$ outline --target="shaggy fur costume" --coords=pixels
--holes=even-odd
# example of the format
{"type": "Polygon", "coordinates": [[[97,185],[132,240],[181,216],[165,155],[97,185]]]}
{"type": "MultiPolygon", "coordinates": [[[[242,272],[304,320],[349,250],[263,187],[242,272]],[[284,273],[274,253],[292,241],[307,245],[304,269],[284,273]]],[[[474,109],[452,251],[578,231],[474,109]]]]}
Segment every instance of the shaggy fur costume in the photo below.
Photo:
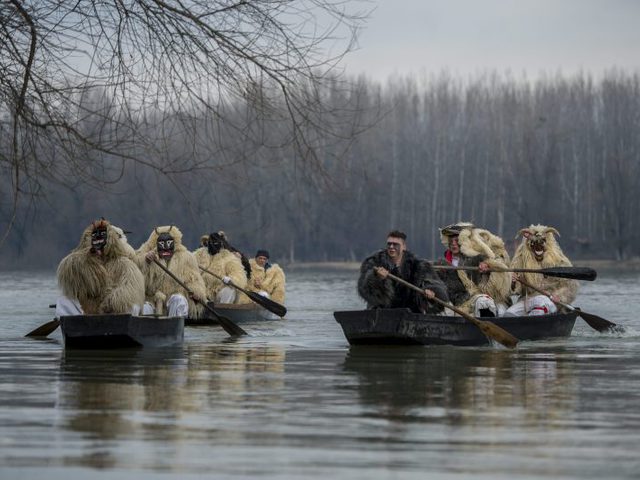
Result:
{"type": "MultiPolygon", "coordinates": [[[[523,238],[514,255],[511,266],[513,268],[539,269],[573,265],[565,255],[557,242],[554,234],[559,233],[554,228],[541,225],[532,225],[527,228],[520,230],[516,238],[522,235],[523,238]],[[542,260],[538,261],[531,250],[530,245],[536,237],[545,239],[545,250],[542,260]]],[[[532,273],[521,273],[525,281],[542,290],[553,295],[557,299],[565,303],[570,303],[574,301],[578,290],[578,282],[574,280],[555,277],[546,277],[540,274],[532,273]]],[[[528,292],[520,283],[516,282],[515,289],[516,293],[526,296],[530,295],[534,296],[540,294],[534,291],[528,292]]]]}
{"type": "MultiPolygon", "coordinates": [[[[201,247],[195,251],[195,257],[199,266],[221,277],[229,276],[234,284],[241,288],[245,288],[247,284],[247,278],[245,270],[239,257],[229,250],[224,248],[214,255],[211,255],[206,247],[201,247]]],[[[218,293],[225,285],[221,280],[205,272],[201,272],[206,286],[206,290],[209,298],[214,299],[218,293]]],[[[236,295],[236,303],[238,303],[239,295],[236,295]]]]}
{"type": "Polygon", "coordinates": [[[248,282],[247,286],[249,290],[257,292],[264,291],[268,293],[270,298],[276,302],[284,305],[285,299],[285,275],[281,267],[277,264],[270,264],[266,270],[261,266],[253,258],[249,260],[251,268],[251,277],[248,282]],[[257,279],[260,283],[260,288],[256,284],[257,279]]]}
{"type": "MultiPolygon", "coordinates": [[[[439,275],[445,283],[450,297],[453,304],[470,312],[474,309],[471,303],[475,295],[482,294],[489,295],[497,303],[508,304],[511,287],[511,274],[507,272],[492,272],[488,274],[482,274],[477,271],[449,270],[440,270],[439,275]]],[[[506,269],[509,262],[509,256],[502,239],[487,230],[478,228],[469,223],[461,222],[456,225],[461,227],[458,238],[461,254],[458,266],[471,266],[476,267],[482,262],[486,262],[490,268],[499,268],[506,269]]],[[[441,241],[447,248],[449,245],[449,236],[441,232],[441,241]]],[[[445,260],[440,260],[438,264],[445,265],[449,263],[445,260]]]]}
{"type": "Polygon", "coordinates": [[[138,267],[128,255],[127,250],[128,244],[125,245],[116,229],[105,220],[100,220],[86,228],[77,247],[60,262],[57,271],[58,283],[64,295],[71,299],[78,299],[84,312],[88,314],[103,313],[131,313],[134,304],[142,307],[144,300],[144,278],[138,267]],[[97,225],[106,227],[107,238],[102,257],[91,253],[91,234],[97,225]]]}
{"type": "Polygon", "coordinates": [[[413,311],[434,314],[442,312],[444,308],[439,304],[428,301],[425,296],[390,279],[382,279],[375,274],[374,267],[383,267],[393,274],[423,289],[431,289],[439,299],[448,302],[449,298],[445,286],[435,273],[430,263],[419,259],[411,252],[406,250],[403,255],[402,263],[399,267],[395,266],[385,250],[380,250],[365,259],[361,265],[358,283],[358,293],[367,303],[368,308],[409,308],[413,311]]]}
{"type": "Polygon", "coordinates": [[[173,256],[168,261],[161,259],[157,260],[164,263],[167,269],[183,282],[196,296],[204,301],[207,299],[206,288],[194,255],[182,244],[182,232],[175,226],[161,226],[154,229],[146,242],[142,244],[136,253],[138,263],[144,275],[146,287],[146,300],[155,306],[159,300],[165,302],[172,294],[180,294],[187,298],[189,305],[189,316],[196,318],[202,316],[203,308],[189,297],[188,292],[183,288],[172,278],[154,263],[147,263],[144,256],[151,251],[157,252],[157,241],[160,234],[169,233],[173,238],[175,247],[173,256]]]}

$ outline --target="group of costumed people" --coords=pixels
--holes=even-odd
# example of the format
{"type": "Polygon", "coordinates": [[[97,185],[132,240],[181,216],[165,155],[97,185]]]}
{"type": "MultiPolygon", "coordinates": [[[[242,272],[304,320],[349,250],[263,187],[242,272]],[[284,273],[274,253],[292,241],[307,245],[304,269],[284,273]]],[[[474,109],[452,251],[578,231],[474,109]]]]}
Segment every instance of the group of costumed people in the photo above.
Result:
{"type": "Polygon", "coordinates": [[[556,303],[570,304],[576,297],[578,285],[575,280],[545,276],[539,273],[512,273],[517,269],[538,270],[547,268],[572,266],[555,238],[560,235],[555,228],[542,225],[532,225],[519,231],[516,238],[522,238],[511,260],[502,239],[488,231],[465,221],[440,228],[440,238],[446,249],[442,258],[434,262],[420,259],[407,248],[407,238],[404,232],[393,230],[387,235],[386,247],[366,258],[361,265],[357,292],[366,301],[368,308],[407,308],[418,313],[453,315],[441,302],[446,302],[469,314],[479,317],[542,315],[557,312],[556,303]],[[422,289],[416,291],[389,277],[389,273],[422,289]],[[433,301],[434,296],[442,301],[433,301]]]}
{"type": "Polygon", "coordinates": [[[261,249],[257,251],[255,258],[248,259],[230,244],[224,232],[212,232],[195,252],[191,252],[183,244],[181,231],[175,226],[161,226],[154,228],[146,241],[136,250],[129,244],[125,231],[103,219],[94,222],[85,229],[78,245],[59,263],[57,277],[62,293],[56,304],[56,316],[87,314],[129,313],[136,315],[162,315],[200,318],[206,314],[203,306],[206,302],[239,304],[252,303],[251,299],[235,287],[260,294],[282,304],[285,299],[285,274],[279,265],[269,263],[269,251],[261,249]],[[164,269],[182,281],[177,283],[164,269]]]}

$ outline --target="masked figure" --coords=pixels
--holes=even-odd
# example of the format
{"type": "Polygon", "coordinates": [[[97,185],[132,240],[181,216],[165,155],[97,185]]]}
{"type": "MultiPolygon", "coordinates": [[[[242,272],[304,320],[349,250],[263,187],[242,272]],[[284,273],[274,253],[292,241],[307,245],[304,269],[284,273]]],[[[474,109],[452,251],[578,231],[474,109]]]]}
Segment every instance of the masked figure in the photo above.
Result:
{"type": "Polygon", "coordinates": [[[247,288],[247,273],[243,264],[241,254],[236,254],[229,245],[224,232],[214,232],[209,235],[206,247],[202,247],[194,252],[199,266],[222,278],[222,280],[211,274],[203,272],[206,288],[209,298],[213,299],[215,303],[238,303],[240,299],[235,288],[228,286],[230,282],[241,288],[247,288]]]}
{"type": "MultiPolygon", "coordinates": [[[[514,287],[515,293],[519,295],[519,300],[507,310],[507,315],[542,315],[556,312],[557,308],[552,299],[566,303],[570,303],[575,299],[579,284],[574,280],[552,277],[548,277],[535,273],[519,273],[525,281],[535,287],[551,294],[552,298],[535,291],[530,291],[516,280],[514,287]]],[[[539,269],[573,265],[562,251],[554,236],[559,233],[555,228],[542,225],[532,225],[527,228],[521,229],[516,237],[522,236],[522,241],[516,250],[511,264],[511,268],[539,269]]]]}
{"type": "Polygon", "coordinates": [[[195,257],[182,243],[182,233],[176,226],[161,226],[154,229],[147,240],[137,251],[138,262],[144,275],[146,288],[146,300],[144,306],[144,314],[166,314],[170,316],[177,316],[197,318],[202,315],[202,308],[199,302],[206,302],[206,292],[203,279],[200,273],[195,257]],[[156,264],[154,260],[159,262],[185,284],[189,288],[188,292],[156,264]]]}
{"type": "Polygon", "coordinates": [[[58,283],[64,295],[57,300],[56,316],[69,315],[115,313],[127,313],[138,314],[144,300],[144,279],[138,267],[130,256],[130,247],[120,235],[119,230],[104,219],[92,223],[84,231],[78,246],[60,262],[57,271],[58,283]]]}

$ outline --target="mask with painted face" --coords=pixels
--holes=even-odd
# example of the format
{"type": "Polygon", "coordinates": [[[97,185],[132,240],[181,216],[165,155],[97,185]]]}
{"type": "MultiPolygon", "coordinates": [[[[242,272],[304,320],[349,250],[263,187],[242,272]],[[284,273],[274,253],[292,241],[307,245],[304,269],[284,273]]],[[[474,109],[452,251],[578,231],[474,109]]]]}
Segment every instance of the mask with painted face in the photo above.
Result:
{"type": "Polygon", "coordinates": [[[100,256],[103,254],[107,241],[107,226],[100,222],[95,225],[93,230],[91,234],[91,253],[100,256]]]}
{"type": "Polygon", "coordinates": [[[175,242],[172,236],[168,233],[163,233],[158,236],[157,245],[158,256],[163,259],[168,260],[173,256],[175,249],[175,242]]]}

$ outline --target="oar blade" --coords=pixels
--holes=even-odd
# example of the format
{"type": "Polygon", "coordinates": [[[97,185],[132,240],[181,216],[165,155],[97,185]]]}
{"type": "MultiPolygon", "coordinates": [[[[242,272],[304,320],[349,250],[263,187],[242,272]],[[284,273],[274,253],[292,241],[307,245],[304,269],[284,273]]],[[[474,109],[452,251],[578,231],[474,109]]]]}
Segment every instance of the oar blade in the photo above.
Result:
{"type": "Polygon", "coordinates": [[[508,332],[494,323],[487,321],[478,321],[477,325],[486,336],[492,339],[508,348],[515,348],[519,341],[518,339],[508,332]]]}
{"type": "Polygon", "coordinates": [[[286,315],[287,311],[286,307],[274,301],[255,292],[245,291],[245,292],[251,299],[251,300],[280,317],[284,317],[286,315]]]}
{"type": "Polygon", "coordinates": [[[586,267],[552,267],[548,268],[540,269],[540,273],[549,276],[572,279],[576,280],[593,281],[597,278],[597,273],[594,269],[586,267]]]}
{"type": "Polygon", "coordinates": [[[596,330],[600,332],[615,333],[624,333],[625,329],[621,326],[614,323],[596,315],[584,312],[578,308],[575,308],[581,318],[591,327],[596,330]]]}
{"type": "Polygon", "coordinates": [[[216,318],[222,327],[229,335],[234,336],[242,336],[247,335],[247,332],[238,325],[232,321],[227,317],[216,313],[217,317],[216,318]]]}
{"type": "Polygon", "coordinates": [[[57,329],[60,324],[60,320],[56,318],[44,324],[26,334],[25,337],[46,337],[57,329]]]}

